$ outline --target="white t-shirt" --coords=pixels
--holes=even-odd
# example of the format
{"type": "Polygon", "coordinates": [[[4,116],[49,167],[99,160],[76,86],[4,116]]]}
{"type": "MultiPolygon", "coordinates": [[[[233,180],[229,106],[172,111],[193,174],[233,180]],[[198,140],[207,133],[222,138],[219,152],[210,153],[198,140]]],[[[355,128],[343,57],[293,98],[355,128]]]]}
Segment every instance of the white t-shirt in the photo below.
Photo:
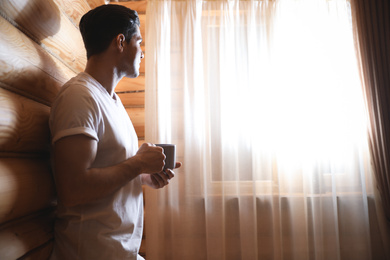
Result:
{"type": "MultiPolygon", "coordinates": [[[[141,180],[139,175],[112,195],[81,206],[66,208],[59,203],[58,208],[57,220],[55,226],[55,244],[51,259],[65,260],[105,260],[144,259],[137,254],[142,240],[143,218],[143,204],[141,180]]],[[[133,126],[118,96],[111,97],[103,86],[88,74],[83,72],[73,78],[64,85],[53,104],[49,122],[52,135],[52,144],[62,137],[79,134],[84,134],[98,141],[96,158],[92,166],[97,168],[111,166],[119,163],[134,155],[138,149],[137,137],[133,126]]]]}

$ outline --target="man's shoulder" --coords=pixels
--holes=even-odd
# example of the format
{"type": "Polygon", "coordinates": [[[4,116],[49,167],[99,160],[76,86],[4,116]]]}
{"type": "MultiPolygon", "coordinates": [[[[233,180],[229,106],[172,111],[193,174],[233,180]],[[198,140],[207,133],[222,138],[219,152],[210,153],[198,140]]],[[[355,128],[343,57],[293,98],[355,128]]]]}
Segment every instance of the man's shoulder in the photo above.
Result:
{"type": "Polygon", "coordinates": [[[67,81],[63,86],[61,90],[65,91],[63,90],[70,88],[76,88],[84,89],[93,84],[93,82],[89,76],[85,73],[81,72],[74,77],[67,81]]]}
{"type": "Polygon", "coordinates": [[[63,85],[59,92],[57,96],[57,98],[65,96],[70,96],[74,98],[75,98],[83,96],[92,96],[93,94],[94,86],[94,82],[83,73],[81,73],[76,76],[72,78],[63,85]]]}

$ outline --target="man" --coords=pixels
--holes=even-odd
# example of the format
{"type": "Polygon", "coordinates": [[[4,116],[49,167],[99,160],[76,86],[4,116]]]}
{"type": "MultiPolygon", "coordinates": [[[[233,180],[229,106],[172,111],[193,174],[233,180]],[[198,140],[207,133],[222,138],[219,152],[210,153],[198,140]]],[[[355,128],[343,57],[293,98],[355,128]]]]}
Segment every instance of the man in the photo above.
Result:
{"type": "MultiPolygon", "coordinates": [[[[164,187],[175,174],[169,169],[163,171],[165,157],[162,148],[149,144],[144,144],[138,149],[137,137],[132,124],[119,98],[114,91],[116,85],[124,76],[136,78],[139,74],[139,64],[144,55],[140,46],[142,39],[139,28],[140,24],[137,12],[118,5],[105,5],[93,9],[83,16],[80,22],[80,29],[87,53],[87,64],[85,70],[64,85],[53,104],[50,119],[50,127],[52,134],[54,176],[58,194],[58,216],[55,228],[55,243],[51,259],[82,260],[143,259],[138,253],[142,237],[143,215],[142,183],[157,188],[164,187]]],[[[176,169],[182,164],[176,163],[176,169]]]]}

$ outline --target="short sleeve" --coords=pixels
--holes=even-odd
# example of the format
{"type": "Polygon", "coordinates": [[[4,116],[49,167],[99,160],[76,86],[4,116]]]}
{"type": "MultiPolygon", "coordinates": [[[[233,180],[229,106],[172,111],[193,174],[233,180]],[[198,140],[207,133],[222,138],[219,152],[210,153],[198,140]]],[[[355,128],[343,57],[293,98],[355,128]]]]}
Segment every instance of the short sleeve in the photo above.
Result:
{"type": "Polygon", "coordinates": [[[53,104],[51,110],[49,123],[52,137],[52,143],[54,143],[61,138],[72,135],[83,134],[92,138],[98,141],[99,140],[98,135],[99,130],[100,112],[95,100],[89,90],[81,85],[73,85],[67,87],[65,90],[61,92],[53,104]]]}

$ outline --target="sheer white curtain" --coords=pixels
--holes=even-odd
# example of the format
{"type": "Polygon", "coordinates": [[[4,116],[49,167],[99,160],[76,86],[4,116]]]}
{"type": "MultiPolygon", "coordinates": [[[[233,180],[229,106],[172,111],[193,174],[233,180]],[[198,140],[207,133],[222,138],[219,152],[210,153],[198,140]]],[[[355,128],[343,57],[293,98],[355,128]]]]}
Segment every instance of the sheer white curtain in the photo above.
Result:
{"type": "Polygon", "coordinates": [[[175,143],[177,147],[177,159],[183,163],[168,187],[161,190],[146,189],[146,235],[148,260],[177,259],[183,260],[200,259],[230,260],[275,259],[351,259],[358,260],[381,259],[384,246],[379,238],[373,195],[367,139],[365,109],[354,48],[349,2],[344,0],[210,1],[164,1],[148,0],[146,29],[146,140],[155,143],[175,143]]]}

